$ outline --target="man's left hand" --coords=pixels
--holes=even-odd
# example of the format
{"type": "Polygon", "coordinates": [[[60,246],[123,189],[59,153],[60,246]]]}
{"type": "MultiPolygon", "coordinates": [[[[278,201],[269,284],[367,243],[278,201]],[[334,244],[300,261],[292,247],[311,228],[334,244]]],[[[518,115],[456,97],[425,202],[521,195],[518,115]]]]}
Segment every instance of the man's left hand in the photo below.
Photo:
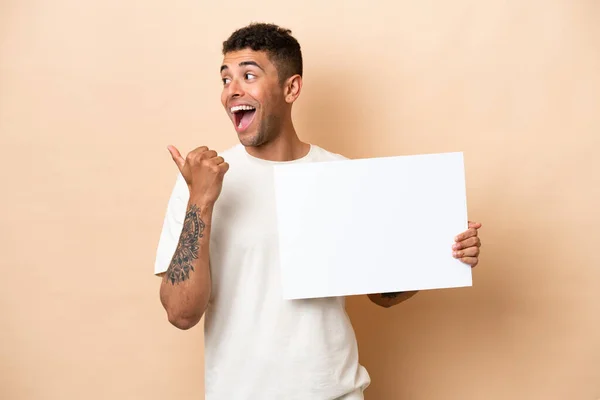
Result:
{"type": "Polygon", "coordinates": [[[461,260],[464,263],[469,265],[473,268],[478,264],[479,260],[478,258],[480,253],[481,242],[478,236],[478,230],[482,225],[481,223],[469,221],[468,230],[456,236],[455,241],[456,242],[452,247],[454,257],[461,260]]]}

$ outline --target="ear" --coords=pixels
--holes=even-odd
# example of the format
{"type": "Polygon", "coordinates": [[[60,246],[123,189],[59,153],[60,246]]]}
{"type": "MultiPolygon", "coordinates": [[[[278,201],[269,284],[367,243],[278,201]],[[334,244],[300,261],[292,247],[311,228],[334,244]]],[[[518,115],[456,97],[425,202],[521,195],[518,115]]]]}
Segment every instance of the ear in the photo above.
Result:
{"type": "Polygon", "coordinates": [[[302,87],[303,82],[302,81],[302,77],[299,75],[293,75],[285,81],[284,86],[284,95],[286,103],[291,104],[296,101],[300,94],[302,87]]]}

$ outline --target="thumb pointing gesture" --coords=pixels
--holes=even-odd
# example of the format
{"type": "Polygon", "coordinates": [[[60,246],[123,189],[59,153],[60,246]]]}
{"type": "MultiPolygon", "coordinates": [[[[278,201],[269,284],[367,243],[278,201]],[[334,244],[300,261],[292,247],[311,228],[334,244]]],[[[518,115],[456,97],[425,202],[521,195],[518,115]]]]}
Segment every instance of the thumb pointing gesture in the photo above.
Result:
{"type": "Polygon", "coordinates": [[[205,146],[198,147],[187,154],[185,159],[174,145],[167,146],[172,158],[186,182],[191,196],[205,206],[214,204],[221,192],[223,181],[223,177],[229,167],[222,157],[218,156],[217,152],[205,146]]]}
{"type": "Polygon", "coordinates": [[[183,172],[183,169],[185,164],[185,160],[181,155],[177,148],[171,145],[167,147],[170,153],[180,172],[183,172]]]}

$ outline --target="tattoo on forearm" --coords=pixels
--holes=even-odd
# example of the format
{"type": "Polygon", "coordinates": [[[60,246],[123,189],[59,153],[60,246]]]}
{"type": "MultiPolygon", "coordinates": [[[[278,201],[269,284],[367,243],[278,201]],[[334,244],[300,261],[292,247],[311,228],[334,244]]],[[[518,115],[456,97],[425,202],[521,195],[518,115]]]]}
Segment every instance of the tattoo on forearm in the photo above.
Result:
{"type": "Polygon", "coordinates": [[[191,205],[186,214],[180,239],[170,265],[166,271],[167,279],[173,284],[182,282],[189,278],[190,271],[194,271],[193,264],[193,260],[198,258],[199,245],[198,240],[203,237],[203,232],[205,228],[205,224],[200,217],[200,209],[195,205],[191,205]]]}
{"type": "Polygon", "coordinates": [[[394,299],[403,294],[405,292],[388,292],[386,293],[381,293],[381,297],[383,298],[394,299]]]}

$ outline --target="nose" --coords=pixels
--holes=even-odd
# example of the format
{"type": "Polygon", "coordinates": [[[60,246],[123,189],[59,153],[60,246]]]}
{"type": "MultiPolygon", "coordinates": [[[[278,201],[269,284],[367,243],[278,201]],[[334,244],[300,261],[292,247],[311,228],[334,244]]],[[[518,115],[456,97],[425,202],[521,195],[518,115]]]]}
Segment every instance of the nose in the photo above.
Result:
{"type": "Polygon", "coordinates": [[[229,83],[228,88],[228,97],[231,98],[236,98],[241,97],[245,94],[244,93],[243,89],[237,79],[234,79],[229,83]]]}

